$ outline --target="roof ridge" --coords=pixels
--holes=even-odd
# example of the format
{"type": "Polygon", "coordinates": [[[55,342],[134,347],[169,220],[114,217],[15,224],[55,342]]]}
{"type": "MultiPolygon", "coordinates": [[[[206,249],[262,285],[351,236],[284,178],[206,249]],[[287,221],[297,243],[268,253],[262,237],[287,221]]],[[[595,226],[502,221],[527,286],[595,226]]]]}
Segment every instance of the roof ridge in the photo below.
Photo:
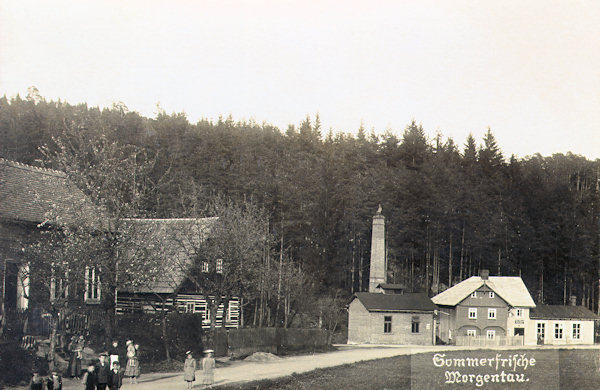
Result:
{"type": "Polygon", "coordinates": [[[3,159],[5,158],[0,158],[0,163],[6,164],[6,165],[14,167],[14,168],[27,170],[44,174],[49,174],[65,178],[67,177],[66,173],[62,171],[56,170],[49,168],[42,167],[38,167],[31,165],[11,160],[3,159]]]}

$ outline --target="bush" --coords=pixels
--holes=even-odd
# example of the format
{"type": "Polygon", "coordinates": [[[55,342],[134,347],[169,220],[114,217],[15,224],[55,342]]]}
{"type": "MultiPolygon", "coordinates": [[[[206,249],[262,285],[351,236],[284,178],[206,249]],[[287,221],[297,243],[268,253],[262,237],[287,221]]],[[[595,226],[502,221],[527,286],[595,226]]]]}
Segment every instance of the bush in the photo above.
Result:
{"type": "Polygon", "coordinates": [[[16,341],[9,343],[4,343],[0,344],[0,389],[6,386],[15,386],[21,384],[26,384],[30,379],[34,368],[38,370],[42,375],[46,375],[48,371],[48,365],[46,360],[35,356],[33,352],[21,349],[16,341]]]}
{"type": "MultiPolygon", "coordinates": [[[[118,317],[118,325],[115,334],[119,340],[130,339],[140,345],[139,356],[143,369],[143,362],[156,362],[166,359],[166,356],[162,332],[162,316],[154,314],[129,314],[118,317]]],[[[192,314],[183,314],[174,312],[167,315],[167,327],[168,347],[172,359],[184,360],[186,350],[191,350],[196,353],[201,352],[203,348],[202,338],[203,334],[201,316],[192,314]]]]}

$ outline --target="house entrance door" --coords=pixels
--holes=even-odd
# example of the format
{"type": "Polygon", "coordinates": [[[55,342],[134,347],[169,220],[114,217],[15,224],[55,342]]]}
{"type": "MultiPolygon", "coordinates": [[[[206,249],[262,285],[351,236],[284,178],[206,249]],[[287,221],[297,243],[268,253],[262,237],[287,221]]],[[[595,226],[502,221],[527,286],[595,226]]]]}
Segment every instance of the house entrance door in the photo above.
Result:
{"type": "Polygon", "coordinates": [[[524,336],[525,330],[524,328],[514,328],[514,335],[517,336],[524,336]]]}
{"type": "Polygon", "coordinates": [[[17,305],[17,297],[18,275],[18,264],[11,262],[5,262],[4,287],[4,306],[6,310],[16,309],[17,305]]]}

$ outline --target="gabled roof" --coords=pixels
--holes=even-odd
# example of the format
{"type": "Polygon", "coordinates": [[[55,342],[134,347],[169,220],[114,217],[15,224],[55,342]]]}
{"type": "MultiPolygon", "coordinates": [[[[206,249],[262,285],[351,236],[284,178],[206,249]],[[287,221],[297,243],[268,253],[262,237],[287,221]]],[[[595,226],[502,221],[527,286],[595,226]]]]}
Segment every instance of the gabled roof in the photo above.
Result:
{"type": "Polygon", "coordinates": [[[583,306],[548,305],[539,305],[530,311],[530,319],[549,319],[558,320],[563,319],[600,320],[600,317],[587,308],[583,306]]]}
{"type": "Polygon", "coordinates": [[[355,294],[353,299],[358,299],[368,311],[384,311],[388,312],[397,311],[433,311],[437,309],[437,307],[426,294],[422,293],[388,294],[360,292],[355,294]]]}
{"type": "Polygon", "coordinates": [[[525,285],[520,277],[498,276],[490,276],[488,280],[484,280],[479,276],[473,276],[433,297],[432,300],[436,305],[455,306],[475,291],[485,284],[500,297],[513,307],[536,307],[535,303],[525,285]]]}
{"type": "Polygon", "coordinates": [[[128,253],[124,255],[124,261],[143,261],[149,264],[155,264],[140,280],[136,280],[122,288],[120,292],[169,294],[174,292],[181,286],[189,269],[192,266],[196,247],[206,238],[217,217],[209,218],[155,219],[127,219],[123,220],[124,225],[122,230],[129,238],[127,243],[129,248],[128,253]]]}
{"type": "Polygon", "coordinates": [[[67,177],[63,172],[37,167],[11,161],[0,159],[0,218],[8,220],[40,224],[46,221],[49,213],[56,213],[63,220],[67,222],[80,218],[82,212],[95,212],[90,201],[67,177]]]}

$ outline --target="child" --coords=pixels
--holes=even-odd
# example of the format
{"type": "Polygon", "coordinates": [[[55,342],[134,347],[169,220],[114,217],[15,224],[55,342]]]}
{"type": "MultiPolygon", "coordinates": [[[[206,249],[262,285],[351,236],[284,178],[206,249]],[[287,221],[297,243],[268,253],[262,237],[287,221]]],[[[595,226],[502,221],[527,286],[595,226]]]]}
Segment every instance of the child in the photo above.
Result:
{"type": "Polygon", "coordinates": [[[57,371],[53,370],[51,376],[48,377],[47,382],[47,390],[62,390],[62,376],[58,375],[57,371]]]}
{"type": "Polygon", "coordinates": [[[203,379],[203,385],[210,387],[214,384],[214,377],[215,361],[213,357],[213,350],[209,349],[204,351],[206,357],[202,361],[202,368],[204,372],[203,379]]]}
{"type": "Polygon", "coordinates": [[[192,387],[192,382],[195,381],[196,361],[193,357],[191,351],[187,351],[186,354],[187,355],[186,359],[184,363],[184,379],[187,383],[187,389],[191,389],[192,387]]]}
{"type": "Polygon", "coordinates": [[[122,387],[122,382],[123,374],[120,369],[120,365],[118,361],[114,361],[116,362],[113,362],[113,367],[109,375],[109,379],[108,386],[111,390],[118,390],[122,387]]]}
{"type": "Polygon", "coordinates": [[[95,390],[96,386],[96,381],[95,366],[93,365],[89,365],[85,374],[82,382],[85,386],[85,390],[95,390]]]}
{"type": "Polygon", "coordinates": [[[29,386],[29,390],[43,390],[43,379],[39,374],[38,370],[33,370],[32,375],[32,377],[29,386]]]}

